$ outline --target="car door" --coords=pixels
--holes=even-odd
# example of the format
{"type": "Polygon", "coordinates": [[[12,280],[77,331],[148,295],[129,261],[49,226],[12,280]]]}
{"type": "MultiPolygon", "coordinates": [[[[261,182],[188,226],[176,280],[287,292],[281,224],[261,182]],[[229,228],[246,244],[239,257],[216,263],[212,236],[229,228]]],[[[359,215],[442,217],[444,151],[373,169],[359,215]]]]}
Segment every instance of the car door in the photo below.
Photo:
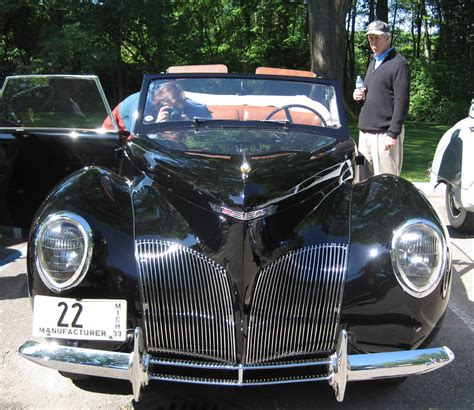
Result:
{"type": "Polygon", "coordinates": [[[73,172],[86,166],[100,165],[113,170],[117,169],[116,149],[119,143],[117,128],[112,118],[115,129],[105,129],[102,125],[111,112],[97,76],[30,75],[7,77],[2,88],[0,103],[0,225],[28,228],[38,207],[53,187],[61,180],[73,172]]]}

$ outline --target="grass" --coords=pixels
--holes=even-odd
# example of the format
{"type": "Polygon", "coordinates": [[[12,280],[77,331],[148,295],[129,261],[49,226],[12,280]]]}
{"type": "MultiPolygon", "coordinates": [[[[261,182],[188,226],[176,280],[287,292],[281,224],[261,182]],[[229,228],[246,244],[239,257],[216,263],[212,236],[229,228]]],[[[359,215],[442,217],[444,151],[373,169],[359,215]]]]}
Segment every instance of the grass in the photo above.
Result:
{"type": "MultiPolygon", "coordinates": [[[[408,121],[405,126],[404,156],[401,176],[413,182],[424,182],[429,181],[429,170],[438,143],[441,137],[451,126],[442,124],[408,121]]],[[[357,141],[358,135],[357,125],[356,123],[349,126],[351,136],[357,141]]]]}

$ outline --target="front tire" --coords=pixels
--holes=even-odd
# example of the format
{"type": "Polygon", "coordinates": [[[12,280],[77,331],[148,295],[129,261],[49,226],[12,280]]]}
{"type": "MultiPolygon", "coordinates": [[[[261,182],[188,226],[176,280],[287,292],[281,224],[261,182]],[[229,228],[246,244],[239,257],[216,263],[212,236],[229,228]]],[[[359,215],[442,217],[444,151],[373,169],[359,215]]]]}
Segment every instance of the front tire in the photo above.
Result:
{"type": "Polygon", "coordinates": [[[474,233],[474,212],[470,212],[465,210],[462,205],[457,202],[455,198],[453,186],[447,183],[446,189],[446,193],[445,197],[447,214],[450,225],[455,229],[466,234],[470,234],[474,233]]]}

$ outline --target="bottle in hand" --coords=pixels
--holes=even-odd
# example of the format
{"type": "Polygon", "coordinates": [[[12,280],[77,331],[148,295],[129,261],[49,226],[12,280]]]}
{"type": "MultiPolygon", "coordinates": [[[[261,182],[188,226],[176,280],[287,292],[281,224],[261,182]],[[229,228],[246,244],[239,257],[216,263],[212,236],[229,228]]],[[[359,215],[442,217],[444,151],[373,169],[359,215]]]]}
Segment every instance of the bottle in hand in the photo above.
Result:
{"type": "Polygon", "coordinates": [[[366,87],[362,78],[359,74],[357,77],[355,86],[357,90],[361,91],[363,93],[361,97],[362,100],[365,99],[365,95],[366,87]]]}

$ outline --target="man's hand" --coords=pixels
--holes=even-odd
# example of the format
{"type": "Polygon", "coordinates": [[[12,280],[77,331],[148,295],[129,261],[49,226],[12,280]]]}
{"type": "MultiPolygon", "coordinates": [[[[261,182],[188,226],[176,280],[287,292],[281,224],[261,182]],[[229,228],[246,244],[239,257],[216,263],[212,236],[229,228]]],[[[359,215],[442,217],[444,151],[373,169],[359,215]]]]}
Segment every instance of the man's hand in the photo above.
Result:
{"type": "Polygon", "coordinates": [[[397,139],[393,138],[388,135],[386,135],[383,142],[384,144],[384,150],[391,150],[397,143],[397,139]]]}
{"type": "Polygon", "coordinates": [[[356,101],[363,101],[365,98],[365,88],[356,88],[358,89],[354,89],[353,95],[353,99],[356,101]]]}
{"type": "Polygon", "coordinates": [[[165,122],[169,121],[170,111],[172,107],[170,105],[166,104],[160,108],[156,122],[165,122]]]}

